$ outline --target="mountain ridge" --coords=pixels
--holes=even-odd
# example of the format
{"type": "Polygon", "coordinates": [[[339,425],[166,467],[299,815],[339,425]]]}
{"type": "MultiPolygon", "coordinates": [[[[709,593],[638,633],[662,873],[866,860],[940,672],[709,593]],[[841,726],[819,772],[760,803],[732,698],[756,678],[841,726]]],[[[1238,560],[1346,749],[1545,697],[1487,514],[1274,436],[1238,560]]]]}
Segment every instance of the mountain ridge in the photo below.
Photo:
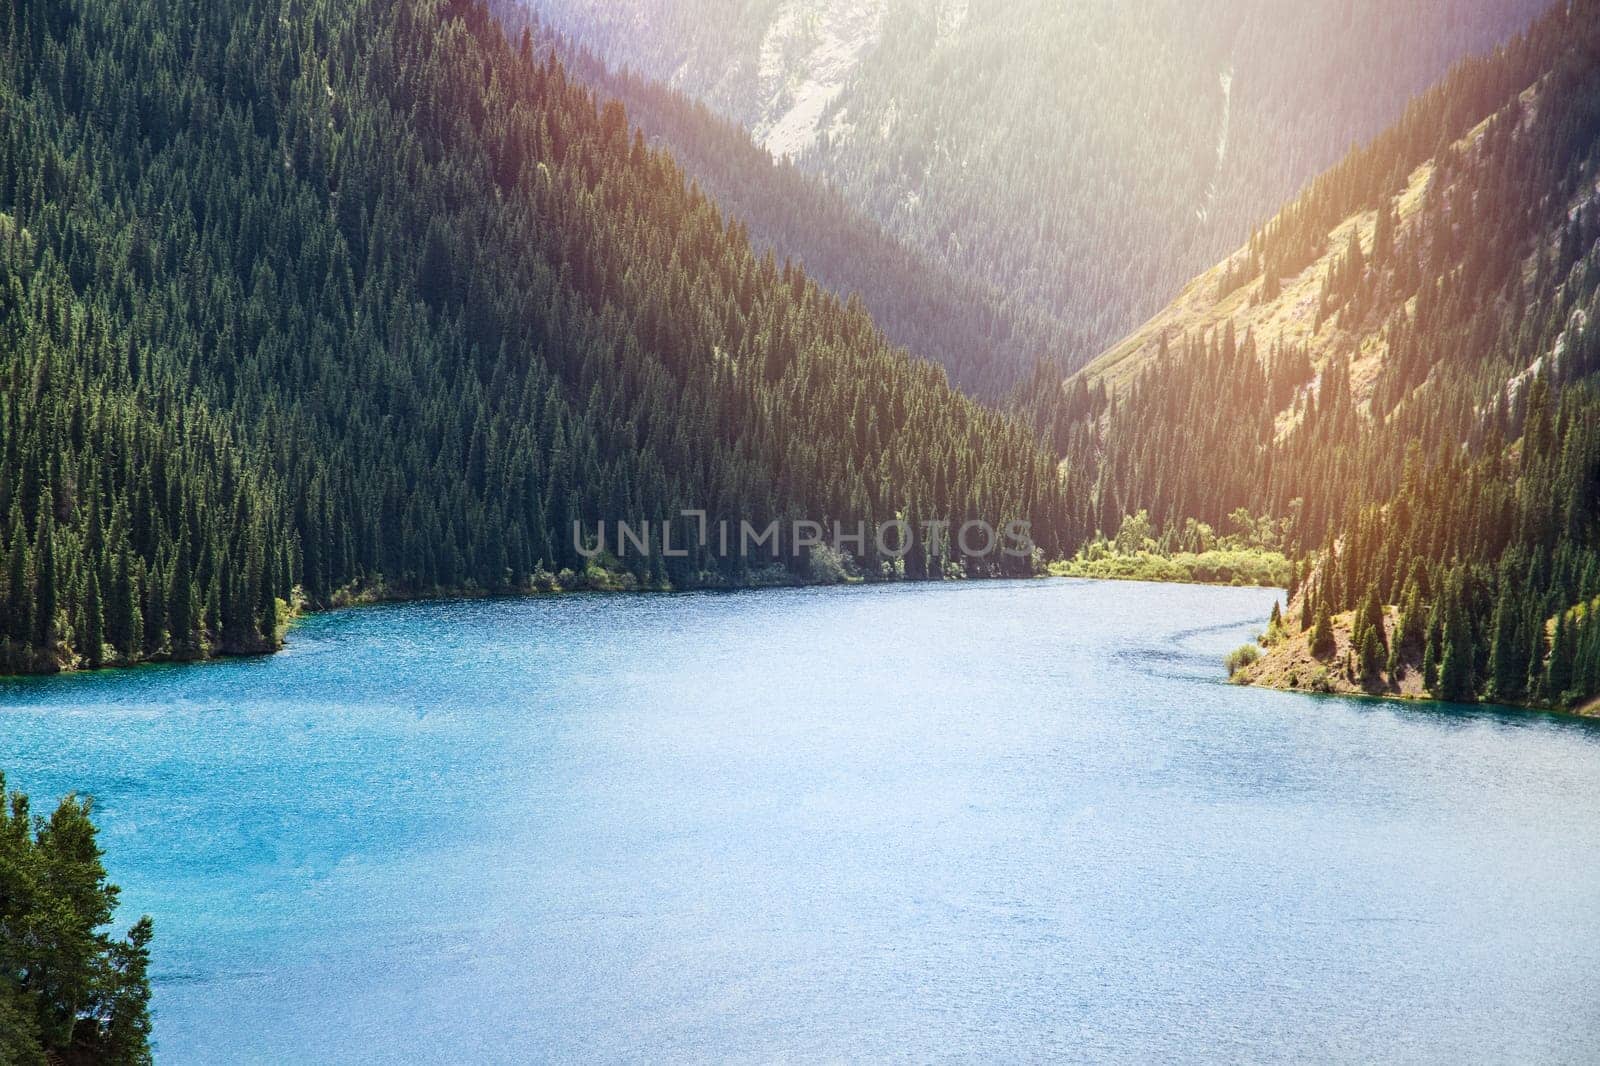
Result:
{"type": "MultiPolygon", "coordinates": [[[[527,592],[590,566],[572,531],[604,521],[659,522],[697,508],[711,521],[858,523],[1029,519],[1041,550],[1054,554],[1074,530],[1051,460],[1022,425],[953,391],[943,371],[888,344],[862,308],[825,292],[802,271],[761,255],[665,153],[648,148],[618,103],[603,104],[472,0],[232,0],[151,0],[111,5],[26,3],[0,30],[0,96],[10,129],[0,151],[0,412],[0,670],[39,671],[268,650],[278,644],[286,605],[326,606],[350,595],[527,592]]],[[[602,560],[642,588],[751,583],[764,563],[698,543],[668,555],[658,526],[651,551],[602,560]]],[[[887,560],[868,539],[859,566],[871,578],[1031,572],[1031,559],[955,560],[936,544],[887,560]]],[[[795,535],[780,531],[785,573],[815,577],[795,535]]]]}
{"type": "MultiPolygon", "coordinates": [[[[1049,352],[1059,370],[1071,371],[1154,313],[1191,275],[1214,262],[1319,169],[1336,161],[1349,144],[1378,132],[1455,59],[1496,45],[1543,10],[1544,0],[1494,0],[1425,8],[1372,1],[1286,5],[1257,0],[1126,5],[1061,5],[1038,0],[985,5],[893,2],[872,6],[877,27],[841,81],[831,75],[815,138],[795,159],[801,169],[826,177],[858,210],[930,257],[1061,320],[1068,329],[1049,352]]],[[[614,63],[665,81],[758,133],[781,120],[814,78],[807,58],[833,38],[834,5],[752,0],[729,4],[703,0],[531,0],[534,10],[614,63]],[[763,66],[762,57],[777,49],[783,61],[763,66]]],[[[1027,378],[1032,359],[1011,361],[1008,384],[1027,378]]]]}
{"type": "Polygon", "coordinates": [[[756,249],[804,267],[809,275],[844,299],[858,294],[882,332],[914,355],[942,365],[958,388],[997,406],[1007,399],[1013,384],[1038,361],[1069,346],[1072,333],[1060,318],[1040,308],[1025,306],[990,284],[961,273],[890,234],[817,176],[757,144],[752,134],[684,93],[627,69],[617,70],[543,21],[521,0],[494,0],[491,7],[513,36],[528,28],[538,55],[553,50],[577,79],[605,98],[620,102],[649,145],[669,151],[694,182],[743,228],[756,249]]]}
{"type": "Polygon", "coordinates": [[[1089,525],[1107,538],[1134,520],[1174,550],[1237,512],[1280,524],[1296,557],[1290,615],[1269,627],[1259,662],[1242,667],[1239,677],[1297,685],[1316,659],[1328,688],[1580,707],[1600,689],[1600,624],[1581,606],[1600,594],[1600,167],[1600,9],[1590,0],[1558,6],[1488,58],[1467,61],[1409,107],[1400,122],[1320,176],[1239,249],[1188,285],[1178,300],[1066,382],[1038,380],[1030,409],[1036,425],[1079,479],[1095,483],[1089,525]],[[1336,637],[1340,618],[1355,618],[1343,643],[1336,637]],[[1378,623],[1388,613],[1400,618],[1399,632],[1378,623]]]}

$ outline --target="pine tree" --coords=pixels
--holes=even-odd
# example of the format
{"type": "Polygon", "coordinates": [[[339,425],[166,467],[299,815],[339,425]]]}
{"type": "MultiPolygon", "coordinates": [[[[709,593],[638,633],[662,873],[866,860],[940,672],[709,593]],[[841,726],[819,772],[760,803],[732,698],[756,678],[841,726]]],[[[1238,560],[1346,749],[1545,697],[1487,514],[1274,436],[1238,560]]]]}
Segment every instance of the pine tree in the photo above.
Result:
{"type": "Polygon", "coordinates": [[[1564,701],[1572,686],[1577,647],[1575,628],[1568,620],[1567,611],[1557,613],[1555,632],[1546,673],[1545,688],[1548,698],[1554,701],[1564,701]]]}
{"type": "Polygon", "coordinates": [[[1590,694],[1600,690],[1600,623],[1590,616],[1585,618],[1577,634],[1572,687],[1568,693],[1569,701],[1584,698],[1590,694]]]}
{"type": "Polygon", "coordinates": [[[1374,264],[1380,266],[1388,262],[1393,252],[1395,221],[1392,205],[1386,199],[1376,212],[1373,255],[1372,256],[1374,264]]]}
{"type": "Polygon", "coordinates": [[[192,656],[198,652],[197,627],[197,597],[190,559],[188,538],[180,533],[177,539],[177,554],[172,569],[166,603],[173,656],[183,658],[192,656]]]}
{"type": "Polygon", "coordinates": [[[1395,643],[1398,647],[1416,649],[1423,644],[1426,625],[1426,614],[1423,607],[1420,585],[1414,577],[1408,580],[1402,598],[1398,637],[1395,643]]]}
{"type": "Polygon", "coordinates": [[[1362,647],[1366,642],[1369,635],[1374,637],[1380,654],[1388,649],[1382,608],[1376,585],[1370,585],[1364,595],[1353,620],[1352,641],[1358,647],[1362,647]]]}
{"type": "Polygon", "coordinates": [[[6,610],[0,621],[0,638],[8,638],[21,643],[30,643],[32,639],[31,625],[34,597],[32,585],[31,560],[20,507],[14,510],[7,565],[6,610]]]}
{"type": "Polygon", "coordinates": [[[105,642],[99,581],[94,568],[89,568],[80,631],[75,637],[79,653],[90,667],[99,667],[103,661],[103,649],[105,642]]]}
{"type": "Polygon", "coordinates": [[[260,637],[268,648],[276,648],[279,644],[279,622],[277,601],[272,591],[269,576],[264,574],[260,585],[258,610],[256,623],[260,637]]]}
{"type": "Polygon", "coordinates": [[[1444,639],[1440,658],[1437,696],[1446,701],[1463,701],[1471,699],[1475,695],[1473,679],[1474,672],[1472,635],[1465,611],[1460,602],[1459,591],[1453,588],[1445,614],[1444,639]]]}
{"type": "Polygon", "coordinates": [[[151,1058],[149,1043],[151,1034],[149,970],[150,948],[154,935],[153,920],[146,914],[131,927],[125,941],[109,943],[107,950],[108,960],[107,977],[98,996],[97,1013],[102,1020],[102,1030],[95,1041],[97,1060],[110,1066],[150,1066],[151,1058]]]}
{"type": "Polygon", "coordinates": [[[1362,679],[1368,685],[1375,684],[1380,680],[1384,664],[1384,645],[1379,635],[1380,629],[1369,625],[1365,627],[1360,647],[1359,660],[1362,679]]]}
{"type": "Polygon", "coordinates": [[[1508,581],[1502,581],[1491,624],[1492,640],[1490,657],[1491,693],[1495,698],[1503,700],[1517,700],[1524,694],[1528,669],[1527,657],[1528,643],[1520,629],[1522,609],[1508,581]]]}
{"type": "Polygon", "coordinates": [[[147,655],[154,656],[170,646],[169,623],[166,594],[167,583],[158,571],[151,570],[144,584],[147,600],[147,604],[143,614],[145,623],[144,632],[145,636],[144,647],[147,655]]]}
{"type": "Polygon", "coordinates": [[[148,916],[137,921],[126,939],[116,940],[101,930],[112,919],[119,892],[107,879],[88,801],[67,795],[48,820],[34,818],[25,795],[5,792],[5,778],[0,774],[0,958],[6,961],[0,976],[0,1061],[19,1064],[92,1063],[113,1066],[147,1066],[151,1062],[148,966],[153,927],[148,916]]]}
{"type": "Polygon", "coordinates": [[[1309,647],[1313,655],[1322,658],[1332,654],[1335,647],[1331,618],[1325,603],[1319,609],[1312,629],[1309,636],[1309,647]]]}
{"type": "Polygon", "coordinates": [[[1443,629],[1441,605],[1436,602],[1430,609],[1425,634],[1425,643],[1422,667],[1424,687],[1431,691],[1436,689],[1438,682],[1443,629]]]}
{"type": "Polygon", "coordinates": [[[129,554],[125,545],[117,554],[115,576],[115,590],[107,627],[108,639],[122,659],[130,661],[136,658],[142,650],[142,624],[139,605],[140,597],[132,576],[129,554]]]}
{"type": "Polygon", "coordinates": [[[35,621],[32,634],[35,647],[53,658],[54,647],[57,636],[57,614],[59,606],[58,577],[55,554],[54,517],[54,506],[51,494],[46,490],[41,501],[36,540],[33,553],[35,564],[35,621]]]}
{"type": "Polygon", "coordinates": [[[1525,692],[1528,699],[1539,705],[1548,705],[1554,698],[1545,690],[1546,666],[1550,651],[1549,636],[1545,620],[1529,602],[1521,627],[1528,642],[1523,658],[1525,692]]]}

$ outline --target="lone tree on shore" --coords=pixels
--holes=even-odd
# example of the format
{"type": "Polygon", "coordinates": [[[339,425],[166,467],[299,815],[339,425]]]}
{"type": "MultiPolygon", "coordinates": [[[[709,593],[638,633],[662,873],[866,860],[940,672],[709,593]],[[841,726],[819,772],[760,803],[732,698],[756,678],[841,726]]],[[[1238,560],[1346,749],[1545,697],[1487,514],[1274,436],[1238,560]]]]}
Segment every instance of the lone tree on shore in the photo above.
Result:
{"type": "Polygon", "coordinates": [[[33,1066],[53,1064],[106,1064],[110,1066],[142,1066],[151,1062],[148,969],[152,924],[147,916],[136,921],[125,939],[113,939],[105,930],[114,912],[119,889],[107,881],[91,817],[92,801],[68,795],[48,820],[32,815],[27,797],[18,791],[7,794],[0,774],[0,834],[0,1063],[33,1066]]]}

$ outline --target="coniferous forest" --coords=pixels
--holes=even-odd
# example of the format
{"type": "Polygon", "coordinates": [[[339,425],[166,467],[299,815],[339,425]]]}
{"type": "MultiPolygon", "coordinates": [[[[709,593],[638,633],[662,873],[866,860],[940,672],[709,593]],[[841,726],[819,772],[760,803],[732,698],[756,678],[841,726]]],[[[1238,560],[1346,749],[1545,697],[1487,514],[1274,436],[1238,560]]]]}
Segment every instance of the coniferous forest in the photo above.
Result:
{"type": "Polygon", "coordinates": [[[969,394],[995,404],[1005,400],[1031,365],[1074,351],[1074,332],[1061,313],[1020,300],[1016,294],[951,267],[905,243],[847,200],[844,194],[787,158],[774,159],[749,133],[684,93],[628,70],[614,70],[586,49],[541,22],[521,0],[495,0],[489,6],[514,35],[528,28],[537,52],[556,51],[572,75],[605,99],[618,100],[648,143],[665,148],[695,184],[742,224],[759,253],[769,249],[803,264],[809,277],[840,294],[857,294],[877,325],[892,341],[945,368],[953,384],[969,394]]]}
{"type": "MultiPolygon", "coordinates": [[[[609,518],[663,519],[703,509],[712,521],[856,523],[1027,520],[1043,557],[1058,558],[1138,517],[1170,551],[1242,513],[1272,522],[1297,558],[1294,619],[1395,609],[1396,622],[1363,626],[1339,670],[1383,688],[1411,669],[1438,695],[1574,704],[1600,688],[1594,517],[1595,41],[1587,5],[1558,8],[1491,57],[1463,62],[1389,130],[1321,177],[1204,280],[1210,295],[1246,310],[1161,331],[1140,360],[1098,361],[1061,385],[1044,360],[1005,414],[953,391],[943,372],[886,340],[860,297],[841,298],[783,257],[786,232],[830,233],[829,285],[848,274],[852,209],[798,172],[773,166],[687,101],[602,66],[509,9],[468,2],[232,3],[215,7],[156,0],[124,5],[17,3],[4,26],[6,124],[0,160],[0,426],[0,666],[26,672],[273,650],[295,610],[366,599],[598,586],[673,588],[815,578],[834,564],[782,549],[775,561],[710,550],[587,558],[572,533],[609,518]],[[764,180],[795,191],[785,232],[770,201],[747,209],[769,221],[759,245],[632,122],[618,98],[630,99],[666,141],[726,141],[699,162],[731,196],[764,180]],[[1297,332],[1270,315],[1314,282],[1313,325],[1297,332]]],[[[897,335],[929,350],[990,397],[995,383],[955,350],[1065,346],[1065,334],[862,227],[897,335]]],[[[956,565],[927,545],[900,563],[878,556],[870,537],[850,569],[868,578],[1033,573],[1037,559],[956,565]]]]}
{"type": "MultiPolygon", "coordinates": [[[[602,108],[527,36],[509,40],[480,3],[380,0],[354,5],[296,2],[67,4],[26,0],[4,24],[4,144],[0,151],[1,505],[5,559],[0,657],[10,671],[271,650],[299,596],[312,607],[359,596],[528,590],[586,568],[570,530],[609,518],[668,519],[687,507],[758,524],[799,517],[821,521],[1027,520],[1042,551],[1059,553],[1077,533],[1052,461],[1023,426],[953,393],[941,371],[888,345],[858,302],[840,301],[772,254],[755,255],[738,221],[724,217],[662,152],[647,148],[616,102],[602,108]]],[[[761,559],[714,557],[701,545],[684,558],[638,554],[616,563],[642,586],[742,583],[761,559]]],[[[941,558],[916,552],[899,567],[909,577],[944,572],[941,558]]],[[[866,573],[884,572],[868,538],[866,573]]]]}

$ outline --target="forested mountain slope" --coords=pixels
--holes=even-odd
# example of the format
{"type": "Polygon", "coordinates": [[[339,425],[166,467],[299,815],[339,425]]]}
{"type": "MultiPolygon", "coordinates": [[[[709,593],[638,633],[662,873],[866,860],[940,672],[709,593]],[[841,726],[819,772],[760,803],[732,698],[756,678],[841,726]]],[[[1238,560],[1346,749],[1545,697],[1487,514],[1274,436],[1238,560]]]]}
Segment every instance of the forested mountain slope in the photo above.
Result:
{"type": "MultiPolygon", "coordinates": [[[[1075,536],[1054,465],[1024,428],[953,394],[940,370],[891,348],[866,315],[752,248],[665,154],[648,149],[616,104],[604,108],[526,41],[508,41],[480,3],[436,0],[142,0],[119,4],[19,0],[0,32],[0,543],[0,659],[12,671],[271,648],[296,587],[316,606],[346,594],[528,589],[583,563],[571,540],[573,521],[670,518],[686,507],[745,520],[1027,519],[1047,551],[1075,536]]],[[[623,563],[642,584],[741,582],[757,564],[692,543],[686,558],[634,555],[623,563]]],[[[908,577],[944,565],[914,552],[908,577]]]]}
{"type": "MultiPolygon", "coordinates": [[[[682,89],[751,129],[767,148],[830,180],[850,202],[899,237],[953,269],[1065,323],[1053,353],[1072,369],[1160,307],[1187,277],[1213,263],[1316,172],[1396,118],[1405,102],[1464,54],[1487,51],[1524,25],[1548,0],[1466,0],[1422,5],[1376,0],[1161,0],[1151,3],[923,0],[529,0],[535,9],[612,61],[682,89]]],[[[1006,384],[1026,373],[1032,353],[1004,364],[1006,384]]]]}
{"type": "Polygon", "coordinates": [[[1410,106],[1401,122],[1340,163],[1146,326],[1065,384],[1039,381],[1031,415],[1077,478],[1094,481],[1094,525],[1113,532],[1125,515],[1145,509],[1168,543],[1182,542],[1190,521],[1219,522],[1236,508],[1280,518],[1317,566],[1278,630],[1281,647],[1315,644],[1327,683],[1516,701],[1577,703],[1600,687],[1600,424],[1600,3],[1578,0],[1551,13],[1491,58],[1467,62],[1410,106]],[[1333,639],[1340,614],[1348,640],[1333,639]]]}
{"type": "Polygon", "coordinates": [[[495,0],[490,6],[513,36],[528,28],[536,54],[557,53],[571,74],[604,100],[617,99],[651,146],[667,150],[695,184],[742,226],[758,254],[772,249],[779,259],[803,265],[809,277],[843,297],[857,294],[884,334],[916,355],[942,365],[961,389],[995,403],[1006,400],[1016,381],[1040,360],[1069,347],[1073,334],[1060,316],[943,263],[939,257],[906,244],[851,204],[819,176],[757,145],[748,131],[680,91],[632,72],[619,71],[539,20],[522,0],[495,0]]]}

